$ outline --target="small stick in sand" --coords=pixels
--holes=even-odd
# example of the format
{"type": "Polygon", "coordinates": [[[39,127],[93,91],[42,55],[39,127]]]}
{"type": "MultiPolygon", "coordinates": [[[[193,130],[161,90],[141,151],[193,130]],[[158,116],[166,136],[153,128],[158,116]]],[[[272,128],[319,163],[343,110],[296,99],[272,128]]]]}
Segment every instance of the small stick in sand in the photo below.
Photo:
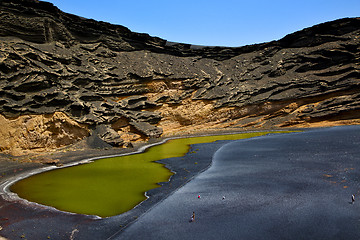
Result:
{"type": "Polygon", "coordinates": [[[354,193],[351,197],[352,203],[352,205],[355,201],[355,197],[354,193]]]}

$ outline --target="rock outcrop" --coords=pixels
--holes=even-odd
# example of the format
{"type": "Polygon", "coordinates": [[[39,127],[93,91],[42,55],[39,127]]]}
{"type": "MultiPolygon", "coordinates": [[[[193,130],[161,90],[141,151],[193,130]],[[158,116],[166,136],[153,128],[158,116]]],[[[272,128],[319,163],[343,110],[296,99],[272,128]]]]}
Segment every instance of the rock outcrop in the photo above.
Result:
{"type": "Polygon", "coordinates": [[[43,151],[47,149],[52,149],[66,146],[89,136],[89,131],[86,125],[80,124],[69,118],[66,114],[59,112],[52,113],[54,114],[28,115],[20,116],[14,119],[9,119],[0,115],[0,138],[1,140],[0,151],[9,153],[13,155],[18,155],[26,153],[30,150],[33,152],[36,151],[43,151]]]}
{"type": "MultiPolygon", "coordinates": [[[[131,146],[131,142],[187,131],[229,127],[246,128],[272,128],[314,126],[338,124],[360,124],[360,18],[347,18],[321,24],[286,36],[278,41],[235,48],[196,46],[171,42],[145,34],[135,33],[125,27],[83,18],[62,12],[50,3],[32,0],[1,0],[0,5],[0,110],[3,121],[62,113],[71,119],[72,126],[83,130],[65,144],[71,144],[92,134],[97,134],[101,139],[114,146],[131,146]]],[[[1,139],[0,150],[11,152],[11,147],[6,146],[7,139],[1,139]]],[[[39,148],[30,144],[15,147],[29,150],[39,148]]],[[[53,132],[54,139],[61,133],[53,132]]],[[[19,129],[25,130],[20,123],[19,129]]]]}

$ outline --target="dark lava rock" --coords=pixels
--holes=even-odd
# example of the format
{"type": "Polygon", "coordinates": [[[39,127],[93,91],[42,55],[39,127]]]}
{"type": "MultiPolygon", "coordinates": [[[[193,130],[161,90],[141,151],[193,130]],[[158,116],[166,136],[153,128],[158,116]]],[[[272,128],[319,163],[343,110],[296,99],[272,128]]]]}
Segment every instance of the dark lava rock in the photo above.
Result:
{"type": "Polygon", "coordinates": [[[137,122],[133,121],[129,123],[138,131],[144,135],[148,137],[153,138],[160,137],[163,132],[162,129],[155,127],[150,124],[146,122],[137,122]]]}
{"type": "MultiPolygon", "coordinates": [[[[62,12],[50,3],[32,0],[1,0],[0,8],[0,112],[7,117],[31,114],[43,114],[58,111],[64,112],[79,122],[88,124],[93,128],[100,124],[108,126],[100,137],[109,143],[117,146],[122,144],[110,127],[120,118],[126,119],[129,127],[148,137],[159,137],[163,131],[157,126],[164,119],[161,107],[176,108],[185,102],[198,103],[211,103],[214,108],[213,116],[203,115],[199,124],[209,121],[232,121],[241,127],[273,127],[290,126],[297,123],[320,121],[328,119],[352,120],[359,119],[357,112],[360,101],[360,43],[360,18],[346,18],[320,24],[288,35],[278,41],[235,48],[198,46],[171,42],[144,34],[132,32],[125,27],[83,18],[62,12]],[[218,117],[217,110],[221,113],[218,117]]],[[[183,112],[177,112],[175,116],[181,116],[183,112]]]]}
{"type": "Polygon", "coordinates": [[[143,96],[132,96],[127,98],[124,100],[120,101],[120,104],[122,108],[134,110],[139,110],[148,108],[152,108],[158,106],[156,103],[151,102],[147,100],[147,97],[143,96]]]}
{"type": "Polygon", "coordinates": [[[96,130],[97,134],[101,140],[102,139],[105,142],[115,147],[122,146],[124,142],[120,137],[120,136],[115,130],[108,126],[104,125],[99,125],[96,130]]]}

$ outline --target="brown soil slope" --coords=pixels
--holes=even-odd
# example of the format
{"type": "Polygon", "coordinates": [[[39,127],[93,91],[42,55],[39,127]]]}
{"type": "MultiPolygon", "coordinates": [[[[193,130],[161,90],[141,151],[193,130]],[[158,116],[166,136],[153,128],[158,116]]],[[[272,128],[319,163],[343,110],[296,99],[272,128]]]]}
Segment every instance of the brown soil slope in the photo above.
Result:
{"type": "Polygon", "coordinates": [[[62,12],[52,4],[33,0],[1,0],[0,5],[0,122],[4,127],[0,132],[0,152],[20,154],[30,151],[41,151],[70,145],[89,136],[99,138],[113,146],[131,146],[132,142],[147,140],[151,138],[200,130],[236,127],[240,129],[323,126],[360,123],[360,18],[341,19],[321,24],[286,36],[278,41],[236,48],[216,47],[205,47],[174,43],[145,34],[135,33],[122,26],[86,19],[62,12]]]}

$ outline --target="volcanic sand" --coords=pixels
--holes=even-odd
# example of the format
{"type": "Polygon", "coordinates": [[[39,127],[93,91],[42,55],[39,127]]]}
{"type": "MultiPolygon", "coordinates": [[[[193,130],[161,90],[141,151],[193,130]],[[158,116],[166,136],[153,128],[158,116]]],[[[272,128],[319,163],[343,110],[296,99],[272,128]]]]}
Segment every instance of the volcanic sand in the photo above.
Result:
{"type": "Polygon", "coordinates": [[[305,239],[360,239],[360,203],[351,204],[351,195],[360,193],[360,126],[352,126],[315,130],[299,133],[275,135],[235,141],[224,145],[214,154],[212,166],[141,217],[114,239],[305,239]],[[196,215],[195,222],[189,222],[193,210],[196,215]]]}
{"type": "Polygon", "coordinates": [[[4,226],[0,234],[10,239],[22,237],[29,239],[88,239],[249,239],[337,239],[349,238],[360,239],[360,214],[358,202],[351,204],[351,194],[358,194],[360,189],[360,126],[347,126],[313,130],[297,133],[271,135],[235,141],[220,141],[192,146],[196,153],[192,150],[181,159],[177,158],[163,160],[169,167],[177,172],[168,183],[163,183],[163,187],[149,191],[150,198],[129,212],[111,218],[95,219],[90,216],[68,214],[41,206],[19,202],[10,202],[0,199],[0,226],[4,226]],[[193,210],[196,215],[195,222],[189,222],[193,210]]]}

